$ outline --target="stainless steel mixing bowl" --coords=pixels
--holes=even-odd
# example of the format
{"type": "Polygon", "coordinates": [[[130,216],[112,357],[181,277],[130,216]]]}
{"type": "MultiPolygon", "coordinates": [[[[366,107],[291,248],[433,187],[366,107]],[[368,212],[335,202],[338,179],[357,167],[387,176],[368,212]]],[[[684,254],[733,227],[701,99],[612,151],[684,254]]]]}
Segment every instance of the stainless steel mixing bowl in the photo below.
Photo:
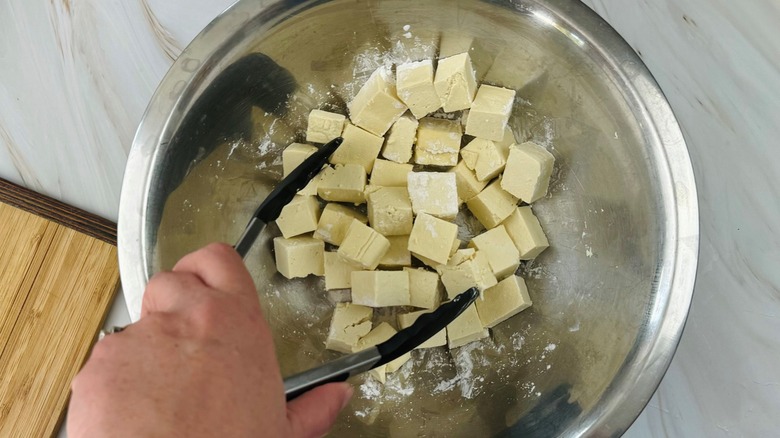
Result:
{"type": "MultiPolygon", "coordinates": [[[[342,110],[360,82],[378,65],[400,60],[432,56],[468,45],[484,81],[517,89],[519,97],[511,124],[519,140],[532,139],[550,148],[558,161],[550,195],[534,207],[549,236],[551,248],[523,269],[535,305],[492,331],[492,339],[459,349],[452,358],[441,348],[416,353],[410,364],[392,376],[385,387],[358,379],[356,396],[333,432],[337,436],[613,436],[624,431],[644,407],[668,366],[678,342],[689,307],[696,269],[698,238],[696,191],[690,162],[678,124],[657,85],[634,51],[604,22],[582,4],[571,0],[279,1],[242,0],[210,24],[182,54],[159,87],[138,130],[127,167],[120,210],[119,244],[122,279],[132,315],[137,319],[144,285],[153,272],[170,267],[179,256],[211,240],[235,241],[252,210],[280,177],[280,151],[291,141],[300,140],[307,112],[315,106],[342,110]]],[[[336,356],[322,345],[336,294],[324,293],[320,279],[288,281],[275,273],[269,240],[277,230],[269,227],[247,259],[274,332],[283,373],[290,374],[336,356]]]]}

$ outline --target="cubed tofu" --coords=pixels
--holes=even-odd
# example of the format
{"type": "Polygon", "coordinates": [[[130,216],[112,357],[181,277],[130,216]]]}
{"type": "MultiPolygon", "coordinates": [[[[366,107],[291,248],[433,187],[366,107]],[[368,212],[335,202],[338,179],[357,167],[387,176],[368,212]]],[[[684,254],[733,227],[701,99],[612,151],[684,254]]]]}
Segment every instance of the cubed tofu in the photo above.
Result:
{"type": "Polygon", "coordinates": [[[353,220],[348,229],[344,239],[338,250],[338,254],[345,259],[350,262],[365,269],[373,270],[377,267],[381,259],[388,251],[390,247],[390,243],[387,238],[358,220],[353,220]]]}
{"type": "Polygon", "coordinates": [[[406,163],[410,162],[412,158],[413,148],[416,139],[419,122],[411,115],[405,114],[394,123],[390,129],[386,139],[386,142],[382,151],[382,156],[388,160],[399,163],[406,163]]]}
{"type": "Polygon", "coordinates": [[[352,221],[356,219],[365,224],[369,221],[366,216],[348,207],[334,203],[328,203],[322,211],[318,225],[313,237],[337,246],[341,244],[352,221]]]}
{"type": "Polygon", "coordinates": [[[450,349],[458,348],[472,342],[488,337],[489,333],[487,329],[482,326],[475,304],[472,304],[459,316],[451,323],[447,327],[448,345],[450,349]]]}
{"type": "Polygon", "coordinates": [[[503,223],[507,232],[513,241],[520,254],[520,260],[530,260],[535,258],[549,247],[548,240],[543,230],[539,221],[529,206],[524,207],[518,207],[503,223]]]}
{"type": "Polygon", "coordinates": [[[347,303],[338,303],[335,308],[331,321],[328,336],[326,342],[326,348],[332,350],[344,353],[350,353],[354,352],[359,341],[371,331],[372,325],[373,309],[363,306],[347,303]]]}
{"type": "Polygon", "coordinates": [[[411,266],[411,254],[408,249],[408,245],[409,235],[402,235],[400,236],[389,236],[387,237],[390,243],[390,248],[380,261],[379,267],[385,269],[396,269],[411,266]]]}
{"type": "MultiPolygon", "coordinates": [[[[282,153],[283,177],[286,177],[306,159],[317,151],[318,149],[312,145],[297,143],[292,143],[282,153]]],[[[312,179],[307,186],[299,191],[298,194],[304,196],[316,196],[318,184],[321,178],[321,174],[319,174],[312,179]]]]}
{"type": "Polygon", "coordinates": [[[403,187],[381,187],[368,196],[368,216],[371,227],[378,232],[386,236],[409,235],[412,229],[414,216],[411,203],[407,189],[403,187]]]}
{"type": "MultiPolygon", "coordinates": [[[[387,341],[398,332],[386,322],[382,322],[371,330],[367,335],[360,339],[355,349],[357,351],[361,351],[387,341]]],[[[368,374],[380,382],[384,384],[386,380],[386,364],[368,371],[368,374]]]]}
{"type": "Polygon", "coordinates": [[[415,214],[426,213],[440,218],[452,220],[457,216],[459,207],[456,174],[448,172],[410,172],[408,176],[408,190],[412,205],[415,214]]]}
{"type": "Polygon", "coordinates": [[[419,119],[435,111],[440,108],[442,104],[437,94],[433,83],[434,75],[433,61],[429,59],[420,61],[406,63],[398,65],[396,69],[397,81],[397,92],[400,99],[404,102],[415,117],[419,119]]]}
{"type": "Polygon", "coordinates": [[[494,228],[509,216],[515,209],[519,200],[502,189],[500,185],[500,180],[497,180],[490,184],[478,195],[467,201],[467,206],[474,216],[488,229],[494,228]]]}
{"type": "Polygon", "coordinates": [[[462,135],[462,128],[458,122],[449,120],[428,117],[420,120],[417,132],[417,139],[415,147],[415,163],[423,165],[428,165],[444,167],[449,167],[457,165],[460,148],[462,135]]]}
{"type": "Polygon", "coordinates": [[[515,90],[487,85],[481,85],[478,90],[469,112],[469,119],[466,126],[466,133],[472,136],[489,140],[500,141],[504,138],[504,134],[512,109],[516,92],[515,90]]]}
{"type": "Polygon", "coordinates": [[[469,169],[473,170],[478,181],[489,181],[500,174],[505,168],[508,152],[494,142],[489,140],[475,138],[461,150],[461,156],[465,164],[469,169]]]}
{"type": "Polygon", "coordinates": [[[509,151],[509,147],[517,143],[516,138],[510,126],[507,126],[504,131],[504,135],[502,140],[495,142],[496,144],[501,150],[505,158],[508,158],[509,151]]]}
{"type": "Polygon", "coordinates": [[[389,69],[383,66],[377,69],[369,78],[348,106],[351,121],[358,126],[378,136],[383,136],[391,126],[408,108],[397,96],[395,82],[389,69]]]}
{"type": "Polygon", "coordinates": [[[501,187],[507,192],[529,204],[545,196],[547,192],[554,165],[554,156],[544,148],[532,142],[527,142],[522,144],[510,147],[509,156],[501,183],[501,187]]]}
{"type": "Polygon", "coordinates": [[[453,243],[457,238],[458,226],[425,213],[420,213],[415,220],[413,228],[409,238],[409,249],[413,255],[425,258],[439,264],[446,264],[449,259],[453,243]]]}
{"type": "Polygon", "coordinates": [[[351,288],[351,276],[352,272],[362,270],[361,268],[356,266],[345,260],[335,252],[324,252],[324,264],[325,286],[326,290],[343,289],[351,288]]]}
{"type": "Polygon", "coordinates": [[[348,202],[356,204],[361,204],[365,202],[364,192],[366,184],[366,174],[363,167],[357,164],[348,164],[344,165],[337,165],[332,168],[327,168],[322,172],[322,176],[318,184],[317,193],[323,200],[337,202],[348,202]]]}
{"type": "Polygon", "coordinates": [[[409,277],[408,273],[404,271],[354,271],[351,278],[352,288],[352,303],[363,305],[370,307],[409,306],[410,302],[409,277]]]}
{"type": "MultiPolygon", "coordinates": [[[[447,31],[441,32],[438,46],[439,50],[438,57],[443,58],[468,52],[470,56],[475,72],[477,81],[480,81],[485,75],[493,63],[496,55],[501,49],[497,46],[503,43],[503,41],[487,38],[474,38],[454,29],[447,31]]],[[[459,25],[467,28],[470,26],[462,23],[459,25]]],[[[471,25],[479,25],[475,23],[471,25]]]]}
{"type": "Polygon", "coordinates": [[[376,159],[371,175],[370,182],[373,185],[388,187],[407,187],[408,174],[413,171],[413,164],[397,163],[392,161],[376,159]]]}
{"type": "Polygon", "coordinates": [[[487,186],[488,181],[479,181],[474,172],[467,167],[464,161],[460,161],[458,165],[448,171],[455,174],[459,204],[462,204],[476,196],[487,186]]]}
{"type": "MultiPolygon", "coordinates": [[[[399,328],[404,329],[410,327],[421,315],[432,312],[429,310],[423,310],[414,312],[397,315],[397,321],[399,328]]],[[[447,345],[446,329],[443,329],[426,341],[419,345],[416,349],[421,349],[438,347],[447,345]]]]}
{"type": "Polygon", "coordinates": [[[451,255],[450,259],[447,264],[451,266],[455,266],[459,265],[465,261],[473,259],[476,254],[476,249],[472,248],[466,248],[457,250],[451,255]]]}
{"type": "Polygon", "coordinates": [[[311,274],[319,276],[324,275],[324,243],[320,240],[309,237],[300,236],[288,239],[283,237],[278,237],[274,238],[274,249],[277,271],[285,277],[289,279],[296,278],[304,278],[311,274]]]}
{"type": "Polygon", "coordinates": [[[363,167],[366,174],[371,173],[375,161],[378,156],[383,144],[383,138],[366,131],[354,125],[347,123],[342,136],[343,142],[330,157],[330,162],[334,164],[357,164],[363,167]]]}
{"type": "Polygon", "coordinates": [[[385,365],[387,374],[392,374],[398,370],[411,359],[411,353],[407,353],[385,365]]]}
{"type": "Polygon", "coordinates": [[[283,207],[279,216],[276,220],[277,225],[285,238],[290,238],[316,230],[320,216],[320,206],[315,196],[303,196],[297,195],[288,204],[283,207]]]}
{"type": "Polygon", "coordinates": [[[478,157],[474,171],[478,180],[483,182],[492,180],[493,178],[497,176],[504,170],[506,163],[506,158],[500,148],[493,141],[488,141],[484,148],[481,151],[478,157]]]}
{"type": "Polygon", "coordinates": [[[475,138],[463,147],[460,151],[463,163],[471,170],[475,170],[478,159],[481,152],[486,146],[489,141],[484,139],[475,138]]]}
{"type": "Polygon", "coordinates": [[[408,273],[410,282],[410,306],[427,309],[435,309],[440,305],[441,301],[442,289],[438,273],[419,268],[411,268],[407,267],[403,269],[408,273]]]}
{"type": "Polygon", "coordinates": [[[343,131],[346,120],[344,115],[316,109],[311,111],[308,118],[308,122],[306,134],[306,141],[316,143],[327,143],[341,135],[343,131]]]}
{"type": "Polygon", "coordinates": [[[311,145],[299,143],[292,143],[283,150],[282,157],[283,177],[286,177],[306,159],[317,151],[317,147],[311,145]]]}
{"type": "Polygon", "coordinates": [[[495,286],[484,291],[480,299],[476,299],[476,305],[480,320],[483,326],[488,328],[492,328],[531,306],[532,304],[525,282],[521,277],[512,275],[501,281],[495,286]]]}
{"type": "Polygon", "coordinates": [[[520,264],[520,254],[511,238],[503,225],[499,226],[483,233],[473,238],[469,245],[470,246],[485,254],[489,262],[491,269],[498,280],[503,279],[515,273],[520,264]]]}
{"type": "Polygon", "coordinates": [[[448,299],[451,299],[471,288],[476,286],[481,292],[498,283],[493,273],[486,255],[477,250],[472,258],[465,261],[456,266],[450,265],[438,265],[437,270],[441,276],[441,280],[447,292],[448,299]]]}
{"type": "Polygon", "coordinates": [[[439,60],[438,63],[434,81],[434,85],[445,112],[453,112],[470,108],[477,92],[477,87],[476,74],[472,64],[471,59],[468,53],[462,53],[439,60]]]}

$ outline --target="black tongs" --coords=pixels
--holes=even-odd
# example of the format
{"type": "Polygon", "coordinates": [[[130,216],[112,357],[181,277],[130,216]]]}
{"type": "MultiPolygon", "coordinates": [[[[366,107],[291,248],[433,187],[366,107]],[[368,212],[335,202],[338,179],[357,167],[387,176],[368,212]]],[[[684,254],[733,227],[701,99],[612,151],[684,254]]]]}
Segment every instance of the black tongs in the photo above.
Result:
{"type": "Polygon", "coordinates": [[[321,170],[335,150],[341,145],[343,139],[339,137],[322,146],[317,152],[306,159],[278,184],[260,205],[254,213],[243,233],[233,248],[244,258],[266,224],[277,219],[284,207],[292,200],[299,190],[303,189],[321,170]]]}
{"type": "MultiPolygon", "coordinates": [[[[411,326],[398,332],[387,341],[359,352],[345,356],[333,361],[285,379],[284,383],[286,398],[290,400],[318,386],[333,382],[344,381],[353,376],[386,364],[406,354],[442,330],[453,321],[474,302],[479,295],[477,288],[471,288],[432,312],[421,315],[411,326]]],[[[277,185],[256,210],[235,246],[236,251],[244,258],[267,223],[278,218],[284,206],[320,172],[330,156],[343,142],[343,138],[337,138],[323,146],[304,161],[277,185]]]]}

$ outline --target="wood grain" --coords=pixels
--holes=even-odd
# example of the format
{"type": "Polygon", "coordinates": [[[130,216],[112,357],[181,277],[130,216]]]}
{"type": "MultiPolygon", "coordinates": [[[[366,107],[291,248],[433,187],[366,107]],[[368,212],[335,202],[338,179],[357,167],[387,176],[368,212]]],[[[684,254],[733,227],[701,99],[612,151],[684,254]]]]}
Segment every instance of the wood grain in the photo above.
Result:
{"type": "MultiPolygon", "coordinates": [[[[37,437],[54,435],[65,412],[71,381],[86,359],[118,288],[119,278],[116,247],[106,241],[110,233],[98,228],[85,233],[84,229],[98,223],[111,223],[82,212],[73,216],[64,217],[72,208],[57,208],[40,217],[30,212],[58,204],[28,193],[16,192],[19,203],[24,203],[28,212],[0,202],[0,437],[37,437]]],[[[10,196],[0,186],[0,197],[5,202],[10,196]]]]}
{"type": "Polygon", "coordinates": [[[45,196],[0,178],[0,202],[10,205],[42,217],[58,224],[63,225],[110,244],[116,245],[117,236],[116,225],[111,221],[68,205],[50,197],[45,196]]]}

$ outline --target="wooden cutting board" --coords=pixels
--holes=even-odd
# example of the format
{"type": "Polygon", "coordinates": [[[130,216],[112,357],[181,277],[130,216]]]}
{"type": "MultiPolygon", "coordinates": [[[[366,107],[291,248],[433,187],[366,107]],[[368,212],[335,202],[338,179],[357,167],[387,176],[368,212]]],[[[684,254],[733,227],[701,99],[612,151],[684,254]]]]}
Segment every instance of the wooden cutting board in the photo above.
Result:
{"type": "Polygon", "coordinates": [[[56,434],[68,401],[70,382],[85,361],[103,323],[119,285],[115,225],[109,221],[79,210],[0,179],[0,437],[42,437],[56,434]]]}

